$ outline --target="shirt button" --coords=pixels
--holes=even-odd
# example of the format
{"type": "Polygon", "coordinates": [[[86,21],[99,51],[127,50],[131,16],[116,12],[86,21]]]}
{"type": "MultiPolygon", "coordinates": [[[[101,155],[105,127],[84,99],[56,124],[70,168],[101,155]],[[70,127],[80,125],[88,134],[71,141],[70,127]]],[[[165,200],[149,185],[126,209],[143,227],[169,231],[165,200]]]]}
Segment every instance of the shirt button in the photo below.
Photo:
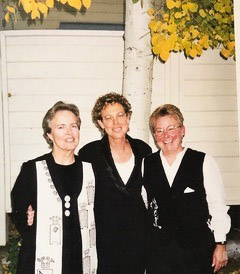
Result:
{"type": "Polygon", "coordinates": [[[70,198],[71,199],[69,195],[66,195],[64,198],[65,202],[70,202],[70,198]]]}
{"type": "Polygon", "coordinates": [[[64,206],[65,204],[65,208],[70,208],[70,203],[69,202],[65,202],[64,206]]]}
{"type": "Polygon", "coordinates": [[[66,217],[70,216],[70,211],[69,210],[65,210],[65,215],[66,217]]]}

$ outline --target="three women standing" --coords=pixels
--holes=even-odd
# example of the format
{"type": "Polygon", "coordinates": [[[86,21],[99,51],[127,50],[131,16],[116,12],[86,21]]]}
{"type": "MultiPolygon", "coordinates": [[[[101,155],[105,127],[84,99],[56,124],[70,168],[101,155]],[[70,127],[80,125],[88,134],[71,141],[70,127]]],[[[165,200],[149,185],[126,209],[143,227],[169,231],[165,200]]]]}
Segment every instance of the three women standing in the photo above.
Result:
{"type": "Polygon", "coordinates": [[[80,123],[79,112],[75,105],[58,102],[47,112],[43,120],[44,136],[52,148],[52,152],[24,163],[12,192],[13,212],[16,221],[16,225],[22,236],[23,240],[19,257],[18,273],[38,273],[75,274],[88,273],[109,274],[143,274],[146,266],[146,237],[147,233],[146,210],[141,194],[143,181],[141,173],[142,159],[146,157],[144,163],[144,184],[148,195],[149,215],[151,222],[147,274],[171,274],[175,273],[186,274],[209,274],[217,271],[227,263],[225,243],[226,235],[231,225],[224,200],[224,192],[220,174],[214,159],[205,154],[182,146],[182,139],[185,134],[182,115],[179,109],[172,105],[164,105],[156,109],[150,117],[150,127],[156,143],[161,150],[148,156],[151,152],[151,148],[141,140],[132,138],[127,134],[131,115],[131,106],[124,96],[116,93],[108,93],[97,100],[92,112],[93,121],[103,134],[103,139],[86,144],[79,152],[80,159],[73,154],[78,144],[80,123]],[[97,245],[98,267],[96,255],[96,244],[97,245]]]}
{"type": "Polygon", "coordinates": [[[80,149],[79,155],[82,160],[91,163],[94,170],[96,181],[95,203],[94,207],[96,226],[96,233],[98,261],[98,274],[139,274],[144,273],[145,266],[146,222],[146,209],[141,196],[142,181],[141,170],[142,159],[146,156],[151,153],[151,148],[145,143],[138,139],[134,139],[127,135],[131,114],[131,106],[127,99],[121,95],[116,93],[109,93],[98,98],[92,112],[92,119],[104,136],[101,140],[92,142],[80,149]]]}

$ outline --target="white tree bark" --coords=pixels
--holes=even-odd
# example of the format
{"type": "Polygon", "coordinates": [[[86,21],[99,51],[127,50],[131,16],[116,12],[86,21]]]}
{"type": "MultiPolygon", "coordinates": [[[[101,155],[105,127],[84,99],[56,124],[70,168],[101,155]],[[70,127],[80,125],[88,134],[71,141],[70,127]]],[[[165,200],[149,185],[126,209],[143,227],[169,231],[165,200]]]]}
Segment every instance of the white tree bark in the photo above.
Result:
{"type": "Polygon", "coordinates": [[[148,28],[148,24],[150,20],[147,10],[150,8],[150,0],[143,1],[143,7],[141,7],[141,1],[135,4],[133,4],[132,0],[126,0],[126,9],[125,32],[124,66],[123,85],[123,95],[129,100],[132,105],[133,114],[131,119],[130,134],[131,136],[139,138],[147,142],[149,141],[149,132],[148,121],[150,113],[151,101],[152,82],[153,60],[153,56],[151,51],[150,38],[150,33],[148,28]]]}

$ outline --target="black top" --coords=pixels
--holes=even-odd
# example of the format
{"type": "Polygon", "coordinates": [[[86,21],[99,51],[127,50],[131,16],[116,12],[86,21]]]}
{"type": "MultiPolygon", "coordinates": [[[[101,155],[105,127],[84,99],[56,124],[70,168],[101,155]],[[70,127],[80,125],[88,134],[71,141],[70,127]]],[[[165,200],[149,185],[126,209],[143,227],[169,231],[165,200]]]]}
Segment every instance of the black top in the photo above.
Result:
{"type": "Polygon", "coordinates": [[[34,273],[35,261],[35,251],[37,211],[37,183],[42,183],[37,181],[36,168],[35,161],[46,160],[54,185],[58,193],[62,200],[62,205],[63,213],[62,217],[63,223],[63,242],[62,265],[62,274],[82,273],[82,247],[80,227],[78,214],[77,199],[81,191],[82,185],[82,164],[76,155],[74,164],[65,166],[55,163],[54,159],[51,153],[49,153],[23,164],[21,171],[17,179],[11,194],[12,199],[13,215],[15,222],[17,228],[21,234],[23,241],[19,256],[18,273],[30,274],[34,273]],[[27,226],[27,209],[30,203],[35,211],[34,222],[32,226],[27,226]],[[66,217],[64,213],[64,198],[66,195],[70,195],[71,201],[69,210],[70,212],[70,216],[66,217]]]}
{"type": "Polygon", "coordinates": [[[113,160],[107,135],[105,135],[101,140],[92,142],[83,147],[79,152],[80,159],[92,164],[95,175],[96,182],[95,197],[95,204],[94,208],[96,225],[98,262],[98,273],[111,274],[115,274],[119,273],[126,274],[142,274],[145,266],[144,248],[145,242],[146,210],[141,195],[142,182],[141,167],[143,157],[151,153],[151,148],[144,142],[137,139],[132,139],[129,135],[127,137],[135,157],[135,165],[128,181],[124,184],[117,170],[113,160]]]}

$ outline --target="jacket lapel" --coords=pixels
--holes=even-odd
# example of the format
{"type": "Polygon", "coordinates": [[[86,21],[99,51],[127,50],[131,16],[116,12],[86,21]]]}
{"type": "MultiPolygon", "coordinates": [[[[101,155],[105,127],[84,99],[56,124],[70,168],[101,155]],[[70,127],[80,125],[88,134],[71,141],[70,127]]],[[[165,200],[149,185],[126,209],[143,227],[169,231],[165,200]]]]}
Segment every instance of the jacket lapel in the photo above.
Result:
{"type": "Polygon", "coordinates": [[[103,158],[105,162],[107,169],[108,173],[112,179],[112,180],[117,188],[122,192],[128,195],[130,195],[129,194],[124,183],[123,182],[118,172],[114,163],[110,149],[110,147],[107,135],[104,135],[104,136],[101,141],[102,142],[103,154],[103,158]]]}

